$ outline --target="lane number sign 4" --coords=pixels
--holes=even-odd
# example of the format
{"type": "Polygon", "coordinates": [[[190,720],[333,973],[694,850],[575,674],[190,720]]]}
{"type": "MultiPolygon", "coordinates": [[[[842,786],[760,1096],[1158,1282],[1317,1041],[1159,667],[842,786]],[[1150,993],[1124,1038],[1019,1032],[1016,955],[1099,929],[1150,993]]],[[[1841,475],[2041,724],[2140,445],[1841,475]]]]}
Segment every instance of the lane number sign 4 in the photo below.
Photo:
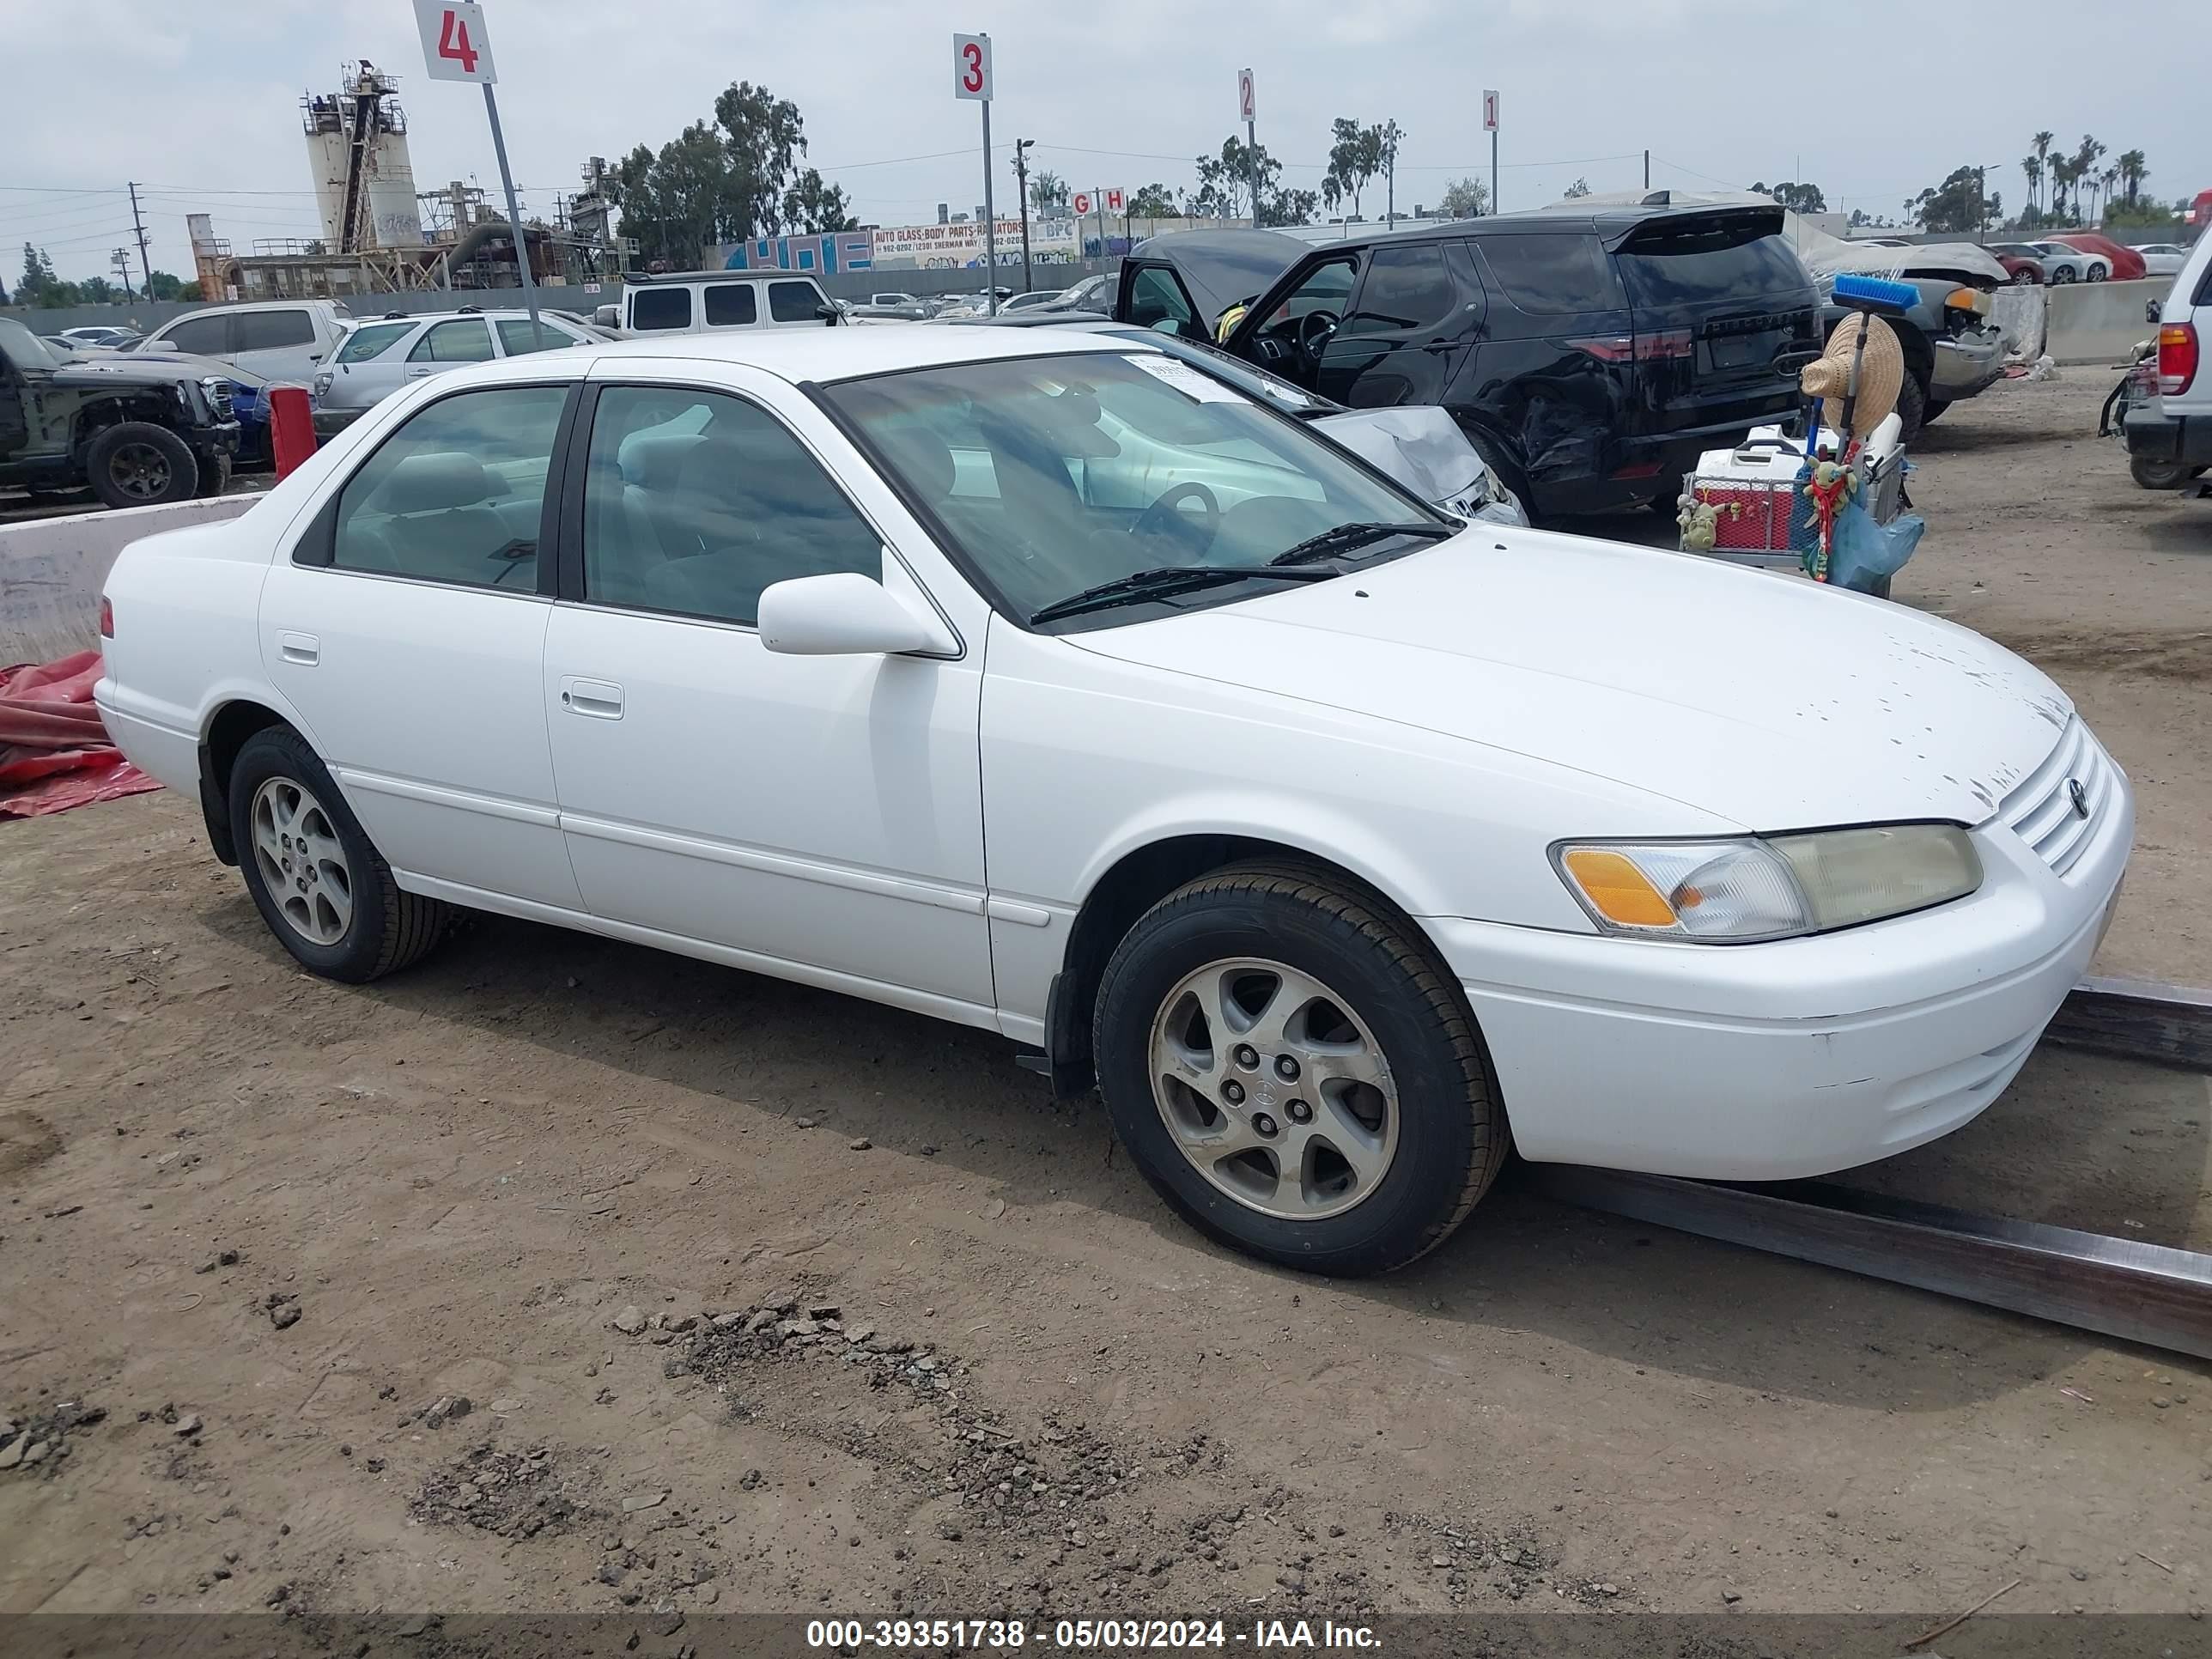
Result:
{"type": "Polygon", "coordinates": [[[482,6],[472,0],[414,0],[419,33],[422,44],[427,73],[434,79],[489,84],[497,81],[482,6]]]}
{"type": "Polygon", "coordinates": [[[956,33],[953,37],[955,64],[955,95],[961,100],[988,101],[993,98],[991,42],[988,35],[956,33]]]}

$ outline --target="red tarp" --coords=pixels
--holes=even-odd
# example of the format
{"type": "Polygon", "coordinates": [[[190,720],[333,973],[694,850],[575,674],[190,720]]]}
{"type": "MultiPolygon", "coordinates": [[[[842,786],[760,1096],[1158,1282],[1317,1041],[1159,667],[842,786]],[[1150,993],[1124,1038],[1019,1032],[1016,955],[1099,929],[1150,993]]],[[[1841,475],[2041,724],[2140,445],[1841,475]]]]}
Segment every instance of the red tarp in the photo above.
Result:
{"type": "Polygon", "coordinates": [[[125,760],[109,740],[91,696],[102,667],[100,652],[89,650],[48,665],[25,665],[0,670],[0,819],[41,815],[155,789],[161,786],[125,760]]]}

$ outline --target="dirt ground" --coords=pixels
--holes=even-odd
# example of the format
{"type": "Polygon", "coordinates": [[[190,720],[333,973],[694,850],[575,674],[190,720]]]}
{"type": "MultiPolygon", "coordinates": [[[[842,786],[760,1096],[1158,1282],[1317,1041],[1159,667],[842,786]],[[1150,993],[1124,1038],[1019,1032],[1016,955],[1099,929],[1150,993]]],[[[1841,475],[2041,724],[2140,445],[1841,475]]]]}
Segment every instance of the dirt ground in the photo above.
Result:
{"type": "MultiPolygon", "coordinates": [[[[702,1609],[848,1614],[1559,1608],[1960,1612],[2017,1578],[2000,1612],[2191,1612],[2212,1595],[2212,1367],[1498,1191],[1444,1249],[1389,1280],[1327,1282],[1255,1267],[1197,1239],[1133,1175],[1096,1108],[1055,1108],[1000,1041],[901,1013],[606,941],[486,920],[413,972],[351,990],[300,973],[205,847],[191,802],[162,793],[0,830],[0,1415],[28,1428],[0,1475],[0,1611],[702,1609]]],[[[2049,664],[2137,782],[2142,842],[2106,969],[2183,981],[2212,978],[2212,507],[2136,491],[2116,451],[2089,436],[2106,376],[2076,370],[2055,386],[2005,385],[1929,430],[1914,486],[1930,531],[1899,589],[2049,664]]],[[[2207,1249],[2212,1081],[2044,1049],[2001,1103],[1958,1136],[1852,1178],[1956,1204],[2207,1249]]]]}

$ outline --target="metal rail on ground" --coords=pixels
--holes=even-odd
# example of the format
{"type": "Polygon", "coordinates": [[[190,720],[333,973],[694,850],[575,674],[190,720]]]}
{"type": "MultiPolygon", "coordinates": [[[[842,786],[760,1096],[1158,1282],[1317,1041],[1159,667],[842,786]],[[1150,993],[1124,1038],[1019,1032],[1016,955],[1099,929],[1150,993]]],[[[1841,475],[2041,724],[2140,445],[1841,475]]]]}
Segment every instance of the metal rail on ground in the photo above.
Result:
{"type": "MultiPolygon", "coordinates": [[[[1944,1206],[1814,1182],[1740,1187],[1577,1166],[1524,1165],[1522,1183],[1535,1193],[1599,1211],[1937,1292],[2084,1330],[2204,1358],[2212,1358],[2212,1255],[2057,1226],[1977,1215],[1944,1206]]],[[[2078,985],[2045,1033],[2047,1040],[2108,1055],[2212,1072],[2212,994],[2151,982],[2097,979],[2078,985]]]]}

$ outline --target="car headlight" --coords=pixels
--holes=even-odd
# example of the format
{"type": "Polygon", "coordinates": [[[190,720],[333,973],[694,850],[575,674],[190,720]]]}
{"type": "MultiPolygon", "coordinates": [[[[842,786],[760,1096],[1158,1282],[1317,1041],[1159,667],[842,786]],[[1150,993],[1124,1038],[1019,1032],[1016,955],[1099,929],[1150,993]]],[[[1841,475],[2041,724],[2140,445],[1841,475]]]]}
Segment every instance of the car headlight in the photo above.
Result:
{"type": "Polygon", "coordinates": [[[328,370],[317,373],[312,380],[312,391],[314,398],[319,400],[328,393],[333,383],[334,378],[332,374],[328,370]]]}
{"type": "Polygon", "coordinates": [[[1564,881],[1601,931],[1616,935],[1708,942],[1750,942],[1818,933],[1916,911],[1970,895],[1980,886],[1983,869],[1967,832],[1953,824],[1905,823],[1765,837],[1685,842],[1559,843],[1553,848],[1553,862],[1564,881]]]}

